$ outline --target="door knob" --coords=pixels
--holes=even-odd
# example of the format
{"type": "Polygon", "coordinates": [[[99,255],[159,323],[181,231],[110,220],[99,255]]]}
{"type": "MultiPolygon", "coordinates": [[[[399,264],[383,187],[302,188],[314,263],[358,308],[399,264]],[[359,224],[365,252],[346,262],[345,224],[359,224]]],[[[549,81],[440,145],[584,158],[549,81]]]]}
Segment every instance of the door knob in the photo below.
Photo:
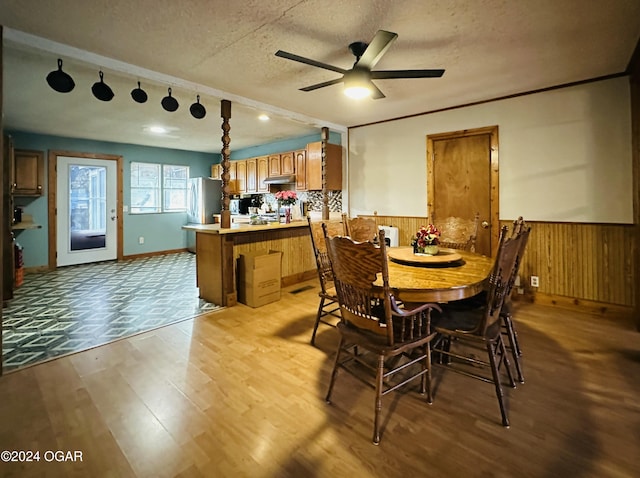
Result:
{"type": "Polygon", "coordinates": [[[487,229],[489,227],[489,223],[486,221],[482,221],[481,226],[483,227],[481,228],[487,229]]]}

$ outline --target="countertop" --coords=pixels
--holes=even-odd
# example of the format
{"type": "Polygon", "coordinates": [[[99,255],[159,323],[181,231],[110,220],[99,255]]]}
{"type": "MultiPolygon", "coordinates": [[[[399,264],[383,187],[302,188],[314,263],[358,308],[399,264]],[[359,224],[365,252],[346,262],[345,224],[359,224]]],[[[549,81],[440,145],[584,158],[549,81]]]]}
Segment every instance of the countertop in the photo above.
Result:
{"type": "Polygon", "coordinates": [[[306,220],[300,220],[289,223],[278,223],[274,222],[261,225],[254,225],[242,223],[231,224],[231,228],[225,229],[221,228],[219,224],[190,224],[182,226],[182,229],[195,231],[196,232],[210,234],[230,234],[245,233],[261,231],[293,228],[308,227],[308,224],[306,220]]]}

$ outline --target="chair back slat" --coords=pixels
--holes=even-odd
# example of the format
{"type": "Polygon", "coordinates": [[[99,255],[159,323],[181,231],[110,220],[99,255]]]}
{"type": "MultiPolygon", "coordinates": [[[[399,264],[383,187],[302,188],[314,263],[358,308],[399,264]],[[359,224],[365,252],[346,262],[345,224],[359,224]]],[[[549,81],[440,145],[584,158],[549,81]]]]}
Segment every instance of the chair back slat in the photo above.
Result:
{"type": "Polygon", "coordinates": [[[515,283],[526,247],[527,245],[531,227],[527,225],[521,215],[514,223],[511,237],[519,242],[517,257],[509,281],[507,293],[507,300],[510,295],[515,283]]]}
{"type": "Polygon", "coordinates": [[[314,252],[319,279],[322,292],[326,293],[333,279],[333,273],[330,260],[327,251],[323,228],[323,224],[326,224],[327,230],[330,237],[343,234],[343,226],[342,222],[336,221],[319,221],[313,222],[307,217],[310,230],[310,235],[314,252]]]}
{"type": "Polygon", "coordinates": [[[346,235],[356,242],[373,242],[377,237],[378,228],[375,220],[370,218],[362,218],[358,217],[354,218],[348,218],[343,212],[343,222],[345,226],[344,231],[346,235]]]}
{"type": "Polygon", "coordinates": [[[391,310],[391,298],[388,279],[388,268],[384,238],[384,233],[382,229],[379,233],[380,246],[375,245],[371,242],[355,242],[349,237],[326,237],[327,248],[332,265],[334,276],[334,284],[341,308],[342,320],[358,328],[367,330],[381,336],[385,336],[388,344],[393,346],[394,342],[393,324],[391,310]],[[382,292],[374,287],[374,283],[380,275],[383,281],[382,292]]]}
{"type": "Polygon", "coordinates": [[[501,230],[498,247],[493,269],[489,277],[489,289],[487,295],[487,300],[484,314],[476,332],[482,335],[486,335],[491,328],[500,320],[500,312],[510,289],[510,283],[513,271],[518,257],[520,242],[518,238],[506,237],[508,228],[504,225],[501,230]]]}
{"type": "Polygon", "coordinates": [[[477,233],[479,218],[479,213],[476,213],[473,219],[467,219],[453,216],[445,218],[441,221],[436,221],[436,225],[441,232],[440,241],[440,246],[475,252],[477,233]]]}

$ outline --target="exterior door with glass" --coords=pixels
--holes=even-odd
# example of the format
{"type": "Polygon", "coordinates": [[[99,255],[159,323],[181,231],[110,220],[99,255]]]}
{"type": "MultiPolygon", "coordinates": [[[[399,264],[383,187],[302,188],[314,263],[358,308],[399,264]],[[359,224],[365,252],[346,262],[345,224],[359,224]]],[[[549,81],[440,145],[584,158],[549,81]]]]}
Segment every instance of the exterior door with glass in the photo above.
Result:
{"type": "Polygon", "coordinates": [[[57,249],[56,266],[63,266],[111,260],[117,259],[117,165],[115,161],[87,158],[58,156],[57,161],[56,205],[57,209],[56,223],[57,229],[56,245],[57,249]]]}

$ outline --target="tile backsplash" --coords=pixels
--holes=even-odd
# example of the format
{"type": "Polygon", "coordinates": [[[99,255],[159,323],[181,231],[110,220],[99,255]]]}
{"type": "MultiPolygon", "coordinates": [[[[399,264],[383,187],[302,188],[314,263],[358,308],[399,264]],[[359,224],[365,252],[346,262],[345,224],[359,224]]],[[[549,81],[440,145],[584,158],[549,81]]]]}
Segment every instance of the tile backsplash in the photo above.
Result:
{"type": "MultiPolygon", "coordinates": [[[[300,201],[308,201],[308,211],[322,211],[323,204],[321,191],[298,191],[297,194],[300,201]]],[[[342,191],[329,191],[329,212],[342,212],[342,191]]],[[[264,201],[267,203],[275,203],[275,198],[274,194],[267,193],[269,194],[264,194],[264,201]]]]}

